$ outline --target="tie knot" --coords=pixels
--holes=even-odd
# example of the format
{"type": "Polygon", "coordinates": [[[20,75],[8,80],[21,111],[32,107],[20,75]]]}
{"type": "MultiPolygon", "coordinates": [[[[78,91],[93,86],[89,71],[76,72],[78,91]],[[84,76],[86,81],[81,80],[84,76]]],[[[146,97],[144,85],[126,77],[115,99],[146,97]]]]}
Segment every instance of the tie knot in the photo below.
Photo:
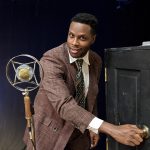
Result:
{"type": "Polygon", "coordinates": [[[76,60],[78,67],[80,67],[81,68],[83,63],[83,59],[78,59],[76,60]]]}

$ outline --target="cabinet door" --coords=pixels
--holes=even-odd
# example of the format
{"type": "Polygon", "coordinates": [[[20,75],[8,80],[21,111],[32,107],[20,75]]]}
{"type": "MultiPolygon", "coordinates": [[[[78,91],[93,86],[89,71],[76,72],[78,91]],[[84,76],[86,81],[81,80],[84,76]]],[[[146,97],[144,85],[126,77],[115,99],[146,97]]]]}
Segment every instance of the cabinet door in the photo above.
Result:
{"type": "MultiPolygon", "coordinates": [[[[120,50],[116,49],[117,50],[110,50],[106,51],[106,68],[107,72],[106,74],[107,78],[106,85],[106,101],[107,121],[118,125],[123,124],[128,124],[145,125],[150,128],[150,116],[149,118],[150,110],[150,51],[140,49],[136,50],[135,49],[125,50],[124,49],[120,50]]],[[[131,147],[120,144],[115,141],[110,137],[108,137],[108,150],[150,150],[150,138],[144,140],[144,142],[139,146],[135,147],[131,147]]]]}

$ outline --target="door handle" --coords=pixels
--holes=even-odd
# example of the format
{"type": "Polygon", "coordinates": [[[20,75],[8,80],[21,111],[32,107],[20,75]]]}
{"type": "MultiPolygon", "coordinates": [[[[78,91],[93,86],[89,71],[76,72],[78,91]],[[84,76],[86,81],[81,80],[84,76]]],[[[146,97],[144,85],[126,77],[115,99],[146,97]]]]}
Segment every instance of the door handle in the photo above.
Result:
{"type": "Polygon", "coordinates": [[[138,127],[143,130],[143,134],[141,134],[142,138],[148,139],[150,136],[150,134],[149,127],[145,125],[139,125],[138,127]]]}

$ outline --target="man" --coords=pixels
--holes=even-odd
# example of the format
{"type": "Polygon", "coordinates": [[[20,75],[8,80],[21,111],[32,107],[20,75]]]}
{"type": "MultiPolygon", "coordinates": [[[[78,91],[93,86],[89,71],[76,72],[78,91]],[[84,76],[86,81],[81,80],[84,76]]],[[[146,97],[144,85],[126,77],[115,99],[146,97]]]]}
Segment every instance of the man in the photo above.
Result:
{"type": "MultiPolygon", "coordinates": [[[[90,49],[91,45],[95,42],[96,36],[96,31],[97,21],[96,17],[90,14],[86,13],[79,13],[72,18],[71,21],[68,34],[67,42],[46,52],[41,59],[40,63],[41,63],[43,70],[43,77],[34,104],[35,113],[34,116],[35,132],[36,146],[36,150],[88,150],[91,148],[95,147],[98,142],[99,138],[99,133],[101,132],[113,137],[115,140],[123,144],[134,146],[139,145],[142,141],[141,134],[143,132],[134,125],[123,125],[117,126],[104,121],[96,117],[96,98],[98,94],[98,85],[100,74],[102,62],[100,57],[94,52],[90,49]],[[77,86],[79,77],[82,73],[82,85],[77,86]],[[80,65],[77,63],[77,59],[82,59],[84,63],[80,65]],[[76,75],[80,68],[80,74],[77,79],[76,75]],[[82,98],[82,102],[78,100],[82,98]]],[[[32,143],[28,138],[27,143],[27,150],[32,150],[32,143]]]]}

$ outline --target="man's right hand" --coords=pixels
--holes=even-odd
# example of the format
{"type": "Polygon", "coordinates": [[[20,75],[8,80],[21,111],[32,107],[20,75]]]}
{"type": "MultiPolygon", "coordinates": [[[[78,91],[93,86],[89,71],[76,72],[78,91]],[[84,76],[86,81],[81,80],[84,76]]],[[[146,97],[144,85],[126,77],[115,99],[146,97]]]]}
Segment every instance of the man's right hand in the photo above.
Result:
{"type": "Polygon", "coordinates": [[[136,127],[138,126],[129,124],[121,125],[114,125],[107,122],[103,122],[99,129],[99,132],[101,132],[111,136],[113,138],[118,142],[125,145],[133,146],[140,145],[140,144],[143,140],[141,136],[139,136],[143,134],[143,131],[140,129],[136,127]]]}

